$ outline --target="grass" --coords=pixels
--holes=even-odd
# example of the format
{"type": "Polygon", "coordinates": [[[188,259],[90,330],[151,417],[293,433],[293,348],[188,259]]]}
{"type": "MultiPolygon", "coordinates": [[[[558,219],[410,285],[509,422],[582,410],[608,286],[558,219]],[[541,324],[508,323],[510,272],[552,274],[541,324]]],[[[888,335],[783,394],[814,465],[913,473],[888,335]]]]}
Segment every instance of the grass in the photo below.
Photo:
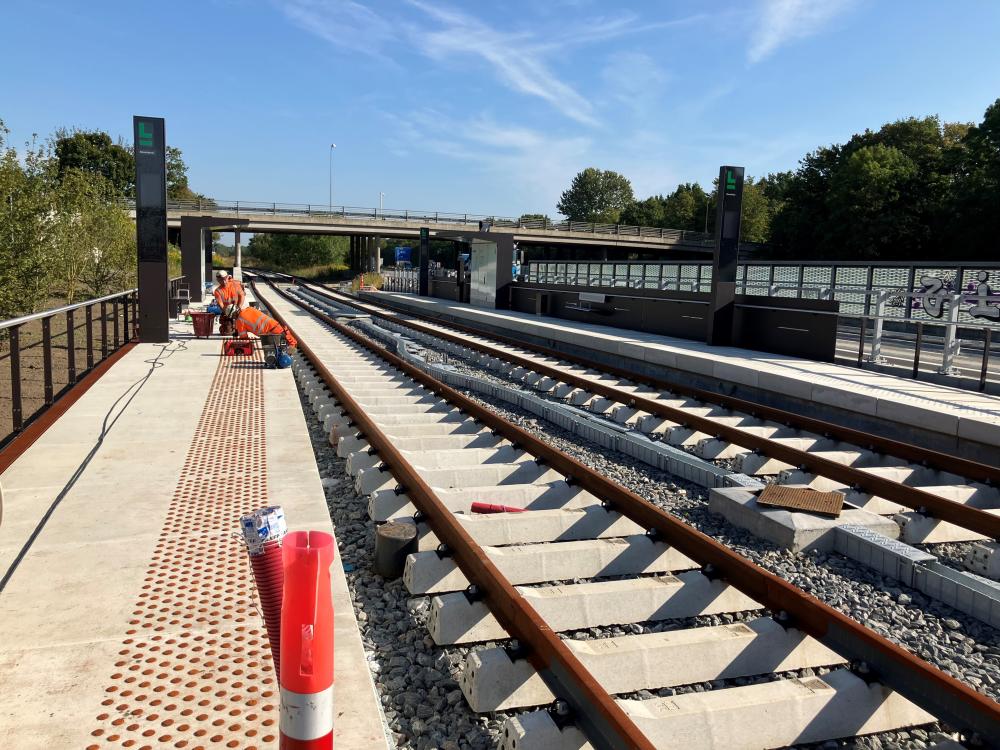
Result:
{"type": "Polygon", "coordinates": [[[289,270],[288,273],[300,278],[311,281],[338,281],[350,278],[350,270],[346,265],[340,264],[322,264],[289,270]]]}

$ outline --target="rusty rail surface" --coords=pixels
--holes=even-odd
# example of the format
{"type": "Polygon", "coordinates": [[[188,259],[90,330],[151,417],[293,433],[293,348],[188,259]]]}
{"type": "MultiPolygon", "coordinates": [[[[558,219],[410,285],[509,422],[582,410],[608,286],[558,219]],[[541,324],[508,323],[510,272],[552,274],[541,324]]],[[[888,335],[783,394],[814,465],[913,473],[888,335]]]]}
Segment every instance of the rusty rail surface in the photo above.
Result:
{"type": "MultiPolygon", "coordinates": [[[[319,319],[524,450],[607,503],[609,507],[649,530],[650,534],[703,565],[705,575],[720,578],[778,614],[783,625],[802,630],[864,669],[865,678],[881,680],[912,702],[990,747],[1000,747],[1000,704],[978,692],[732,550],[529,433],[322,312],[310,309],[268,280],[275,293],[319,319]]],[[[538,649],[534,644],[559,640],[507,582],[457,522],[383,435],[373,444],[390,470],[394,463],[406,464],[407,472],[396,477],[412,499],[413,488],[423,496],[414,499],[418,509],[423,502],[433,513],[426,513],[439,536],[455,553],[456,561],[469,580],[484,591],[492,611],[513,636],[530,645],[529,657],[556,695],[570,703],[576,720],[590,733],[587,698],[606,706],[604,698],[583,687],[592,679],[583,666],[568,660],[555,643],[552,651],[538,649]],[[582,680],[572,692],[562,682],[582,680]],[[524,622],[518,620],[528,609],[535,616],[524,622]],[[531,634],[529,628],[540,624],[544,632],[531,634]]],[[[379,431],[364,414],[357,422],[369,443],[379,431]]],[[[303,349],[325,379],[336,380],[307,349],[303,349]]],[[[361,408],[351,400],[353,410],[361,408]]]]}
{"type": "MultiPolygon", "coordinates": [[[[468,579],[479,589],[466,594],[483,597],[502,626],[527,649],[526,655],[555,694],[564,699],[575,710],[575,716],[591,740],[605,748],[638,748],[654,750],[653,746],[619,705],[604,690],[579,660],[529,603],[521,596],[416,471],[319,359],[301,336],[296,335],[300,348],[356,427],[400,484],[400,492],[405,492],[424,515],[468,579]]],[[[375,349],[359,334],[330,318],[319,315],[321,319],[358,343],[375,349]]],[[[401,369],[410,367],[399,358],[390,355],[389,363],[401,369]]],[[[280,314],[271,309],[271,314],[283,325],[290,327],[280,314]]],[[[285,297],[294,304],[301,305],[289,297],[285,297]]]]}
{"type": "MultiPolygon", "coordinates": [[[[809,453],[678,408],[669,406],[527,358],[414,322],[380,314],[385,318],[403,326],[503,359],[564,382],[724,440],[783,462],[841,482],[855,488],[995,539],[1000,539],[1000,516],[809,453]]],[[[593,362],[555,350],[449,322],[441,325],[606,373],[637,383],[670,391],[752,416],[857,445],[871,450],[960,475],[969,480],[1000,484],[1000,468],[958,457],[775,408],[662,379],[639,375],[622,369],[593,362]]],[[[308,290],[335,302],[371,312],[366,304],[306,285],[308,290]]],[[[430,316],[399,310],[405,314],[431,320],[430,316]]],[[[395,310],[390,304],[376,303],[395,310]]]]}

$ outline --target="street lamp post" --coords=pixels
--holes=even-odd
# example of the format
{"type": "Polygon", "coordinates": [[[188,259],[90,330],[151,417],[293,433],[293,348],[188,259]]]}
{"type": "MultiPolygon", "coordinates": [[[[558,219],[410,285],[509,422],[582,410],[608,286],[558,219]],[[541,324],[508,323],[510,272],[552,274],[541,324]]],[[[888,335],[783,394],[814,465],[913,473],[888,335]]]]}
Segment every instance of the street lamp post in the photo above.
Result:
{"type": "Polygon", "coordinates": [[[379,195],[379,215],[381,216],[383,212],[383,201],[385,194],[384,192],[380,192],[379,195]]]}
{"type": "Polygon", "coordinates": [[[329,150],[329,200],[328,209],[331,214],[332,212],[332,188],[333,184],[332,167],[332,158],[333,152],[336,148],[336,144],[331,143],[329,150]]]}

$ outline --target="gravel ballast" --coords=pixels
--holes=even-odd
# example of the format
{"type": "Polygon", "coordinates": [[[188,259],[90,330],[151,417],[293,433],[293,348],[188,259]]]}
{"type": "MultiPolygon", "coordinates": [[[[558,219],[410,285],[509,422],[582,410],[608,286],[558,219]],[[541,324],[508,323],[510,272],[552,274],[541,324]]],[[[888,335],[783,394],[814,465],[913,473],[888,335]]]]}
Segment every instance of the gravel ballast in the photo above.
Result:
{"type": "MultiPolygon", "coordinates": [[[[1000,633],[839,555],[795,556],[728,524],[707,510],[707,492],[624,456],[590,444],[532,416],[474,394],[466,394],[648,500],[672,512],[733,549],[994,698],[1000,695],[1000,633]]],[[[368,518],[364,499],[357,497],[342,460],[337,458],[307,403],[303,404],[340,546],[341,561],[352,568],[347,575],[373,675],[398,746],[420,748],[477,748],[494,746],[504,716],[482,717],[469,711],[456,681],[467,649],[441,649],[435,646],[424,628],[429,598],[410,597],[400,581],[385,582],[371,571],[374,525],[368,518]]],[[[819,745],[823,747],[927,747],[935,738],[936,727],[819,745]]],[[[596,637],[733,621],[733,615],[691,621],[628,626],[577,633],[573,637],[596,637]]],[[[706,684],[639,694],[638,698],[705,690],[719,685],[706,684]]],[[[772,676],[731,682],[746,685],[772,676]]]]}

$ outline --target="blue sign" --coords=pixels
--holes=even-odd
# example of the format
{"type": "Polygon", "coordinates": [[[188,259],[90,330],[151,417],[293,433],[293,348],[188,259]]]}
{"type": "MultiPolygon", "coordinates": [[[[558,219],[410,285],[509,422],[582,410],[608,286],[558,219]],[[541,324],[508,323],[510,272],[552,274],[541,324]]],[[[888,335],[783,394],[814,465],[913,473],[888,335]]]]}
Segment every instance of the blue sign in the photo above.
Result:
{"type": "Polygon", "coordinates": [[[395,261],[398,265],[401,261],[411,262],[411,247],[402,247],[398,246],[394,248],[395,257],[395,261]]]}

